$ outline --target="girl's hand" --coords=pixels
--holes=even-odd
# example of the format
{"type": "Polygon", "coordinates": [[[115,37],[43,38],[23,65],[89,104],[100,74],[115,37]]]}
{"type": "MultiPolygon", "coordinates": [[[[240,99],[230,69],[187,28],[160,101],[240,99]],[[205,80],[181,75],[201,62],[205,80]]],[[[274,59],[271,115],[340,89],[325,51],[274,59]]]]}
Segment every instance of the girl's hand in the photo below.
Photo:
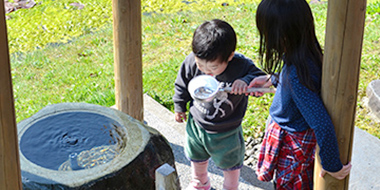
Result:
{"type": "Polygon", "coordinates": [[[181,123],[187,120],[187,117],[185,112],[175,112],[175,120],[180,123],[181,123]]]}
{"type": "Polygon", "coordinates": [[[327,173],[331,175],[333,177],[339,180],[341,180],[345,178],[350,172],[352,166],[350,162],[346,165],[344,165],[342,169],[336,172],[329,172],[325,170],[322,168],[320,175],[320,177],[325,177],[323,176],[327,173]]]}
{"type": "MultiPolygon", "coordinates": [[[[250,82],[250,83],[247,88],[256,87],[268,87],[272,86],[272,83],[270,79],[270,75],[264,75],[256,77],[250,82]]],[[[262,92],[251,92],[253,93],[248,94],[254,96],[258,97],[263,96],[264,93],[262,92]]]]}
{"type": "Polygon", "coordinates": [[[242,80],[238,79],[234,81],[231,88],[231,93],[236,95],[237,94],[243,94],[245,93],[247,89],[247,86],[246,82],[245,82],[242,80]]]}

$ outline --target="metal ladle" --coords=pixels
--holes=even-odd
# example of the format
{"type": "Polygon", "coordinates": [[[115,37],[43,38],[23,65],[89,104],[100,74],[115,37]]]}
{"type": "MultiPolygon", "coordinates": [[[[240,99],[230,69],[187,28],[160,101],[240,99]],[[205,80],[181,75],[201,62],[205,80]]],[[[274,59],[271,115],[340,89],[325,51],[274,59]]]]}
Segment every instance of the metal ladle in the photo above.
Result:
{"type": "MultiPolygon", "coordinates": [[[[233,91],[231,87],[221,87],[220,83],[213,77],[209,75],[199,75],[190,81],[188,86],[188,90],[193,99],[194,99],[201,102],[209,102],[213,100],[219,91],[229,92],[233,91]]],[[[257,92],[270,93],[274,93],[275,89],[273,88],[253,87],[247,89],[246,93],[257,92]]]]}

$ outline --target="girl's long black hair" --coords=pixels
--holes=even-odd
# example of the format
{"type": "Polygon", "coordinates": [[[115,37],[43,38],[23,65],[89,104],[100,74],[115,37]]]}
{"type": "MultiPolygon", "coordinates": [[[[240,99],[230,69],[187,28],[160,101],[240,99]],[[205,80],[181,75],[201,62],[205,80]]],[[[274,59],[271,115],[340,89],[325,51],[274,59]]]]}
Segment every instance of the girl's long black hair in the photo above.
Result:
{"type": "Polygon", "coordinates": [[[260,37],[260,47],[259,52],[263,68],[267,73],[272,74],[281,71],[283,64],[292,65],[296,66],[297,74],[301,83],[301,84],[313,91],[319,91],[320,87],[315,85],[312,80],[310,73],[313,72],[308,65],[311,63],[316,65],[320,72],[322,68],[323,53],[315,34],[314,19],[308,3],[304,0],[262,0],[257,9],[256,18],[256,22],[260,37]],[[286,61],[282,62],[284,58],[286,61]]]}

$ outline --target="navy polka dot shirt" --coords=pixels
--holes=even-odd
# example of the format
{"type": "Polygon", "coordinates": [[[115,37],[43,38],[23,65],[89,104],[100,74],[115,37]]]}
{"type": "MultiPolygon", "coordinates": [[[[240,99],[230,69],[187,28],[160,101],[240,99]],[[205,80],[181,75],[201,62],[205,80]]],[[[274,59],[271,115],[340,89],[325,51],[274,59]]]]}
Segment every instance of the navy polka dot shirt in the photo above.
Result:
{"type": "MultiPolygon", "coordinates": [[[[320,150],[319,155],[321,159],[321,163],[323,168],[328,171],[333,172],[339,171],[343,166],[340,160],[338,146],[335,131],[330,117],[324,106],[324,105],[319,93],[313,92],[300,83],[295,66],[288,66],[285,64],[279,77],[278,83],[276,84],[277,88],[270,110],[270,114],[272,118],[281,128],[290,132],[300,132],[312,128],[314,131],[320,150]]],[[[310,73],[314,73],[313,78],[319,88],[320,84],[320,69],[310,67],[310,73]]]]}

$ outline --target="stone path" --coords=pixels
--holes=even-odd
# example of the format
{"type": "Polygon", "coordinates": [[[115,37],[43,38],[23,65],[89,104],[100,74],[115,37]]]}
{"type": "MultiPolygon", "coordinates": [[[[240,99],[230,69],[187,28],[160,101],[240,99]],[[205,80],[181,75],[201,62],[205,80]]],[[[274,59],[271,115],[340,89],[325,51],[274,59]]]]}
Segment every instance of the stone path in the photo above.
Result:
{"type": "MultiPolygon", "coordinates": [[[[183,146],[185,142],[185,124],[181,124],[174,121],[174,114],[165,108],[148,96],[144,94],[144,119],[148,126],[150,126],[156,129],[161,132],[161,134],[165,136],[170,143],[172,147],[176,162],[176,169],[180,180],[181,189],[185,189],[191,178],[190,163],[186,158],[184,154],[183,146]]],[[[241,174],[240,181],[239,189],[242,190],[269,190],[273,189],[273,184],[264,182],[258,181],[254,172],[253,168],[247,166],[243,166],[241,174]]],[[[221,170],[217,169],[213,162],[211,160],[209,166],[209,171],[211,182],[212,189],[217,190],[222,189],[223,178],[223,174],[221,170]]]]}
{"type": "MultiPolygon", "coordinates": [[[[349,184],[349,190],[380,190],[380,174],[377,172],[380,171],[380,140],[360,129],[355,128],[354,135],[353,152],[351,161],[353,166],[350,177],[349,184]]],[[[181,187],[184,189],[190,181],[190,162],[185,158],[183,148],[185,137],[185,124],[179,124],[174,121],[174,114],[148,96],[144,94],[144,119],[148,126],[150,126],[160,131],[162,135],[164,135],[170,143],[172,147],[176,162],[176,169],[180,179],[181,187]]],[[[257,190],[261,189],[268,190],[273,189],[273,184],[262,182],[257,180],[253,167],[245,165],[242,169],[241,173],[239,190],[257,190]]],[[[213,162],[210,162],[209,169],[212,187],[213,190],[218,190],[222,189],[223,177],[221,171],[217,169],[213,162]]]]}

